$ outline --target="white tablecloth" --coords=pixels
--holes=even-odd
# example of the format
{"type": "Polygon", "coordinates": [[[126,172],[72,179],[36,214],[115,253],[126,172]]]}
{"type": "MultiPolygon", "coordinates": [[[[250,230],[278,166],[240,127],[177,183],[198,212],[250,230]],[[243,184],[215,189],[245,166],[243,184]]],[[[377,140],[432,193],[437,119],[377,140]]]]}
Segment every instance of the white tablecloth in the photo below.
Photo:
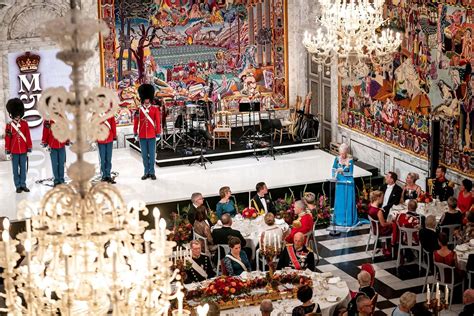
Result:
{"type": "MultiPolygon", "coordinates": [[[[417,213],[424,216],[434,215],[438,223],[442,216],[447,210],[447,202],[433,202],[428,204],[422,203],[418,203],[417,213]]],[[[408,212],[406,203],[392,206],[388,219],[394,219],[398,214],[408,212]]]]}
{"type": "Polygon", "coordinates": [[[469,243],[467,243],[460,245],[456,246],[454,250],[456,253],[458,261],[458,268],[465,271],[469,255],[474,253],[474,245],[470,245],[469,243]]]}
{"type": "MultiPolygon", "coordinates": [[[[262,232],[269,228],[265,223],[263,215],[258,217],[254,219],[245,219],[239,214],[233,218],[232,224],[232,228],[236,230],[240,231],[246,241],[246,246],[252,250],[252,259],[254,259],[255,255],[256,248],[259,243],[259,238],[262,232]]],[[[284,231],[288,230],[289,228],[288,224],[282,219],[276,219],[275,223],[284,231]]],[[[220,219],[213,228],[214,229],[222,227],[220,219]]]]}
{"type": "MultiPolygon", "coordinates": [[[[350,293],[346,282],[338,280],[338,278],[333,278],[334,284],[328,284],[328,289],[324,289],[319,286],[319,281],[323,279],[320,273],[313,273],[309,271],[304,272],[300,271],[299,273],[312,277],[313,281],[313,303],[319,304],[323,316],[328,316],[333,315],[334,311],[339,307],[346,307],[350,300],[350,293]],[[337,298],[337,301],[330,302],[326,299],[337,298]]],[[[272,301],[274,310],[273,310],[272,315],[279,315],[283,316],[290,315],[293,308],[303,303],[294,298],[277,301],[272,301]]],[[[239,307],[232,309],[223,310],[220,314],[222,316],[238,316],[242,315],[249,316],[260,316],[261,314],[259,305],[254,306],[239,307]]],[[[184,286],[188,288],[194,288],[200,284],[198,283],[187,285],[184,286]]],[[[262,276],[262,273],[253,271],[250,276],[262,276]]],[[[289,272],[293,272],[296,270],[286,269],[289,272]]],[[[287,287],[291,287],[291,285],[284,285],[287,287]]]]}

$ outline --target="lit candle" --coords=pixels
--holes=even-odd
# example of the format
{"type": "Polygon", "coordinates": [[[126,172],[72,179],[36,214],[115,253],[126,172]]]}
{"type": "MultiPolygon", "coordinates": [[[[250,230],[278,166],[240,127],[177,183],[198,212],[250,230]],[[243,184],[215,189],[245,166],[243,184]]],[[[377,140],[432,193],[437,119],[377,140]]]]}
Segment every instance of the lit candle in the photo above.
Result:
{"type": "Polygon", "coordinates": [[[164,246],[164,244],[166,240],[166,222],[162,217],[159,222],[160,231],[161,237],[161,246],[164,246]]]}
{"type": "Polygon", "coordinates": [[[264,234],[263,245],[263,251],[265,251],[266,245],[267,236],[265,232],[264,234]]]}
{"type": "Polygon", "coordinates": [[[427,302],[429,305],[431,297],[430,288],[428,284],[427,287],[427,302]]]}
{"type": "Polygon", "coordinates": [[[439,286],[439,282],[437,282],[436,288],[436,292],[435,297],[437,301],[438,306],[440,306],[440,293],[439,286]]]}
{"type": "Polygon", "coordinates": [[[448,299],[449,297],[449,289],[447,285],[445,287],[445,301],[446,303],[450,300],[448,299]]]}
{"type": "Polygon", "coordinates": [[[202,306],[198,306],[197,308],[197,312],[198,316],[206,316],[209,310],[209,306],[206,302],[206,304],[202,306]]]}
{"type": "Polygon", "coordinates": [[[160,215],[160,211],[156,206],[153,210],[153,215],[154,217],[155,229],[157,233],[159,228],[160,215]]]}
{"type": "MultiPolygon", "coordinates": [[[[178,305],[178,315],[182,316],[183,314],[183,303],[184,293],[182,291],[182,286],[178,286],[178,290],[179,292],[177,293],[178,305]]],[[[177,284],[181,285],[180,283],[177,284]]]]}

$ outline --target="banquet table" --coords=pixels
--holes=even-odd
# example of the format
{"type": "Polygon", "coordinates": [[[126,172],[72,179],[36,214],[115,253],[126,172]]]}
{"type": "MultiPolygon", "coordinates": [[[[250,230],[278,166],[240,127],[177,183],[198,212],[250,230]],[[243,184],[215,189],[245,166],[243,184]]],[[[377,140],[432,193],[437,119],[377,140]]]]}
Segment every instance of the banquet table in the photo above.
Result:
{"type": "MultiPolygon", "coordinates": [[[[438,223],[442,216],[448,209],[447,206],[447,202],[439,202],[435,201],[430,203],[418,203],[417,213],[424,216],[434,215],[438,223]]],[[[396,218],[397,215],[401,213],[405,213],[409,210],[407,208],[408,200],[406,203],[392,206],[387,220],[392,220],[396,218]]]]}
{"type": "MultiPolygon", "coordinates": [[[[252,261],[255,257],[256,248],[259,243],[259,238],[262,232],[264,232],[268,227],[264,221],[264,216],[262,215],[254,219],[245,219],[239,214],[233,218],[232,223],[232,228],[241,232],[242,235],[246,241],[246,246],[252,250],[252,261]]],[[[289,228],[288,224],[282,219],[275,219],[275,224],[281,228],[285,233],[289,228]]],[[[212,229],[221,228],[222,224],[219,220],[216,224],[212,229]]]]}
{"type": "Polygon", "coordinates": [[[474,254],[474,240],[472,240],[472,243],[466,243],[459,245],[456,246],[454,250],[456,252],[458,264],[458,268],[461,270],[466,271],[466,269],[468,258],[470,254],[474,254]]]}
{"type": "MultiPolygon", "coordinates": [[[[351,298],[349,289],[346,282],[337,277],[332,277],[331,273],[319,273],[308,271],[299,271],[299,273],[312,278],[313,282],[313,302],[319,304],[323,316],[328,316],[333,315],[334,311],[341,307],[346,307],[351,298]],[[322,286],[323,282],[326,289],[322,286]]],[[[241,298],[242,305],[231,309],[221,310],[220,315],[223,316],[241,316],[239,315],[254,316],[261,315],[259,304],[247,306],[247,301],[241,298]]],[[[282,316],[291,315],[292,309],[302,303],[295,298],[287,298],[273,301],[273,310],[272,315],[280,315],[282,316]]],[[[261,272],[255,271],[248,274],[245,278],[250,278],[265,275],[261,272]]],[[[185,285],[186,288],[195,288],[206,284],[206,280],[204,282],[185,285]]],[[[283,271],[278,271],[275,273],[283,273],[287,272],[292,273],[297,271],[287,268],[283,271]]],[[[292,288],[292,285],[286,284],[284,289],[292,288]]],[[[265,291],[264,289],[259,289],[260,292],[265,291]]]]}

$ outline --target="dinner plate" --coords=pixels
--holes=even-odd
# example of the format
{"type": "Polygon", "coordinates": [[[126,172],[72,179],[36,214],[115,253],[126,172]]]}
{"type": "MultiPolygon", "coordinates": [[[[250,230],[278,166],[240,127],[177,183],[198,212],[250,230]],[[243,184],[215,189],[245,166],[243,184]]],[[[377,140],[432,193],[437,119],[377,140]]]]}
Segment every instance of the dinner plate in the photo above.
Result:
{"type": "Polygon", "coordinates": [[[340,277],[332,277],[334,278],[331,278],[328,280],[328,284],[336,284],[341,281],[340,277]]]}
{"type": "Polygon", "coordinates": [[[460,251],[463,252],[468,250],[470,248],[465,244],[461,244],[463,245],[457,245],[455,248],[456,251],[460,251]]]}
{"type": "Polygon", "coordinates": [[[340,297],[331,295],[329,296],[325,299],[329,302],[336,302],[340,299],[338,298],[340,297]]]}

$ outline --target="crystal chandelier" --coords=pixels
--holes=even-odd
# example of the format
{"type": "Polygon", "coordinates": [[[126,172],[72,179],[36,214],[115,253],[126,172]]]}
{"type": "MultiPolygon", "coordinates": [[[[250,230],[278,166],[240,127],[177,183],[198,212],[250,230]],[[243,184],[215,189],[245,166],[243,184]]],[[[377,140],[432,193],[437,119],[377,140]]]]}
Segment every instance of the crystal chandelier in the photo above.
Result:
{"type": "Polygon", "coordinates": [[[69,91],[63,88],[52,88],[45,91],[40,101],[41,113],[54,121],[52,128],[55,137],[61,141],[69,140],[73,143],[71,150],[77,154],[77,160],[68,169],[68,175],[72,180],[71,184],[60,185],[49,191],[39,203],[20,202],[18,217],[26,219],[26,232],[17,235],[18,240],[9,238],[9,221],[5,219],[0,248],[0,266],[4,269],[3,274],[5,293],[0,293],[5,299],[6,307],[0,310],[11,315],[108,315],[168,315],[172,300],[177,298],[179,307],[173,315],[185,315],[182,306],[184,296],[178,270],[172,271],[170,260],[175,243],[167,240],[166,222],[161,218],[158,209],[153,210],[155,229],[145,230],[149,223],[139,220],[140,212],[146,215],[148,211],[144,202],[132,202],[126,205],[119,191],[108,183],[91,184],[90,180],[94,175],[94,166],[84,160],[84,153],[89,147],[90,143],[107,136],[107,130],[102,122],[113,116],[118,106],[116,92],[103,87],[88,90],[83,83],[83,65],[92,56],[91,39],[98,32],[107,31],[107,26],[97,20],[86,17],[76,8],[75,1],[71,1],[71,11],[64,17],[48,22],[43,31],[63,49],[56,56],[72,67],[71,79],[73,83],[69,91]],[[15,266],[21,255],[16,251],[20,243],[26,254],[25,265],[15,266]]]}
{"type": "Polygon", "coordinates": [[[383,13],[384,0],[319,0],[321,7],[321,15],[319,19],[321,26],[317,30],[316,35],[311,35],[306,31],[303,40],[303,44],[312,55],[312,60],[322,66],[330,66],[334,57],[338,59],[337,69],[344,85],[357,83],[360,78],[367,76],[370,70],[369,64],[382,69],[386,69],[392,61],[392,56],[401,44],[400,34],[384,28],[379,34],[379,28],[384,24],[383,13]],[[322,32],[323,27],[327,32],[322,32]]]}

